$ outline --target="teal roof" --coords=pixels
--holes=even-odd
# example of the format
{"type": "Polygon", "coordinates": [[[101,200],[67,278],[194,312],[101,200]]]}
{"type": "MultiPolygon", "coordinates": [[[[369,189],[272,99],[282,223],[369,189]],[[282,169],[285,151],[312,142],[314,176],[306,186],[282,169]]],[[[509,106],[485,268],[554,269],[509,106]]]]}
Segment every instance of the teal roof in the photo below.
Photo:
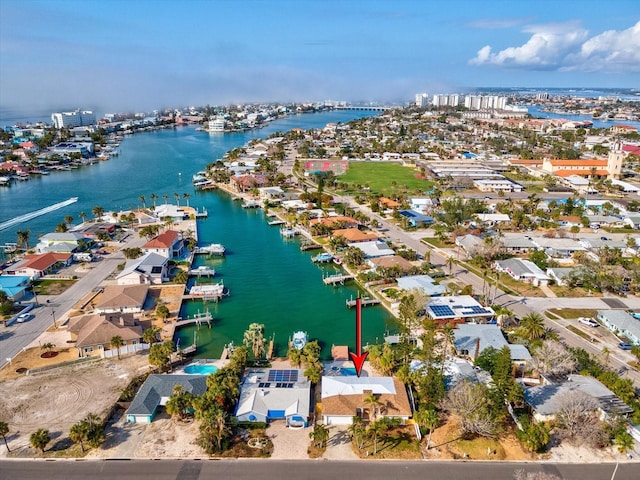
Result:
{"type": "Polygon", "coordinates": [[[0,291],[4,291],[9,297],[13,297],[19,294],[28,288],[30,284],[30,279],[28,276],[0,275],[0,291]]]}

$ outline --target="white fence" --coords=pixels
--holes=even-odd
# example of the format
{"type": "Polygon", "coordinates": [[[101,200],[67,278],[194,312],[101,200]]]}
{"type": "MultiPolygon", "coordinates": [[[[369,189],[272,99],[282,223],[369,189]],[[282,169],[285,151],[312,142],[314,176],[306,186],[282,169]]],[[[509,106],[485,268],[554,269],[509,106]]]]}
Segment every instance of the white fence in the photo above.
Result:
{"type": "Polygon", "coordinates": [[[113,348],[109,350],[104,350],[102,353],[103,358],[110,358],[118,356],[118,349],[121,356],[133,354],[150,349],[150,345],[145,343],[138,343],[140,344],[127,345],[120,347],[120,349],[113,348]]]}

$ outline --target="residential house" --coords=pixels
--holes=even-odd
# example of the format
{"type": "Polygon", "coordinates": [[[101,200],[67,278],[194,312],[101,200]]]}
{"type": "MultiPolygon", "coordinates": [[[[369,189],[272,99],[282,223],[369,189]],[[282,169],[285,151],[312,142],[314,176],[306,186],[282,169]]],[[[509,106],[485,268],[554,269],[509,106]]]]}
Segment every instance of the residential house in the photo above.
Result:
{"type": "Polygon", "coordinates": [[[478,220],[481,225],[493,226],[502,223],[510,223],[511,219],[508,214],[496,213],[478,213],[474,215],[478,220]]]}
{"type": "Polygon", "coordinates": [[[248,369],[240,388],[240,397],[234,414],[238,421],[261,422],[267,422],[280,419],[285,420],[288,426],[301,427],[306,427],[309,419],[311,400],[311,384],[305,376],[303,370],[253,369],[248,369]]]}
{"type": "Polygon", "coordinates": [[[568,284],[567,282],[571,273],[576,269],[569,266],[569,268],[555,267],[551,268],[551,267],[546,270],[547,275],[551,280],[555,281],[556,285],[561,286],[567,286],[568,284]]]}
{"type": "Polygon", "coordinates": [[[139,258],[128,260],[120,274],[116,277],[118,285],[158,284],[169,281],[168,258],[153,252],[150,252],[139,258]]]}
{"type": "Polygon", "coordinates": [[[330,228],[339,228],[343,229],[350,228],[357,228],[359,224],[357,220],[351,217],[345,216],[326,216],[328,217],[315,218],[310,221],[310,225],[312,226],[320,224],[325,225],[330,228]]]}
{"type": "Polygon", "coordinates": [[[96,306],[96,310],[99,314],[122,313],[130,313],[137,314],[142,313],[149,289],[148,285],[113,285],[107,286],[99,297],[96,306]]]}
{"type": "Polygon", "coordinates": [[[172,230],[167,230],[149,241],[143,245],[142,250],[145,253],[155,253],[170,259],[183,256],[186,250],[182,236],[179,232],[172,230]]]}
{"type": "Polygon", "coordinates": [[[463,323],[467,321],[478,322],[487,322],[492,320],[495,316],[495,312],[491,309],[483,306],[470,295],[459,295],[455,296],[439,297],[430,299],[425,306],[426,312],[429,317],[441,324],[456,323],[463,323]]]}
{"type": "Polygon", "coordinates": [[[103,234],[112,235],[116,227],[114,223],[100,222],[87,222],[79,225],[70,230],[70,232],[79,234],[90,243],[97,240],[103,234]]]}
{"type": "Polygon", "coordinates": [[[42,253],[50,252],[69,253],[73,253],[78,249],[80,241],[85,241],[82,234],[71,232],[67,232],[61,233],[55,232],[53,233],[48,233],[39,238],[39,242],[35,248],[37,252],[42,253]]]}
{"type": "Polygon", "coordinates": [[[623,310],[597,310],[597,318],[608,328],[618,336],[623,336],[629,339],[633,344],[640,345],[640,320],[623,310]]]}
{"type": "Polygon", "coordinates": [[[27,276],[32,280],[36,280],[48,274],[52,273],[59,268],[69,266],[72,262],[72,255],[68,253],[57,253],[49,252],[41,254],[26,254],[21,261],[11,265],[4,271],[5,274],[27,276]]]}
{"type": "Polygon", "coordinates": [[[348,246],[357,248],[363,251],[366,259],[374,258],[378,257],[394,255],[395,251],[387,245],[387,243],[380,241],[369,241],[365,242],[348,243],[348,246]]]}
{"type": "Polygon", "coordinates": [[[400,202],[384,197],[379,198],[379,203],[383,210],[392,210],[400,208],[401,206],[400,202]]]}
{"type": "Polygon", "coordinates": [[[266,175],[256,174],[246,175],[234,175],[230,177],[230,182],[238,191],[242,192],[246,192],[256,188],[265,187],[268,183],[268,178],[266,175]]]}
{"type": "Polygon", "coordinates": [[[532,251],[537,249],[536,244],[532,241],[530,237],[519,235],[507,235],[500,237],[499,241],[502,247],[506,253],[515,254],[526,254],[532,251]]]}
{"type": "Polygon", "coordinates": [[[29,289],[31,285],[30,277],[26,276],[12,275],[0,275],[0,291],[4,292],[7,295],[8,299],[14,302],[20,301],[26,297],[27,289],[29,289]]]}
{"type": "Polygon", "coordinates": [[[364,232],[356,228],[349,228],[345,229],[337,229],[332,232],[332,237],[337,237],[341,236],[345,238],[349,243],[354,243],[366,241],[375,241],[379,239],[378,235],[372,232],[364,232]]]}
{"type": "Polygon", "coordinates": [[[506,273],[514,279],[520,281],[531,283],[536,286],[543,285],[547,285],[549,281],[549,277],[537,265],[530,261],[518,258],[511,258],[497,261],[494,264],[497,271],[506,273]]]}
{"type": "Polygon", "coordinates": [[[285,196],[285,193],[281,187],[277,186],[273,186],[271,187],[266,187],[258,188],[259,196],[261,199],[271,201],[269,202],[274,202],[282,200],[285,196]]]}
{"type": "Polygon", "coordinates": [[[572,374],[566,381],[559,383],[553,383],[525,389],[524,394],[525,402],[532,408],[534,420],[541,422],[553,421],[561,410],[565,401],[577,392],[583,392],[595,400],[602,419],[619,416],[627,416],[634,411],[614,394],[614,393],[593,377],[572,374]]]}
{"type": "Polygon", "coordinates": [[[509,344],[498,326],[494,324],[474,324],[465,323],[461,324],[457,324],[454,332],[454,346],[458,354],[470,357],[472,361],[475,361],[479,354],[489,347],[499,350],[506,346],[509,348],[512,362],[519,367],[524,367],[532,358],[528,350],[524,345],[514,344],[509,344]]]}
{"type": "Polygon", "coordinates": [[[436,202],[432,198],[428,197],[413,197],[409,199],[410,209],[423,214],[427,214],[431,213],[436,206],[436,202]]]}
{"type": "Polygon", "coordinates": [[[414,210],[400,210],[399,213],[402,217],[406,219],[409,224],[413,227],[424,227],[432,224],[435,220],[433,217],[417,212],[414,210]]]}
{"type": "Polygon", "coordinates": [[[372,420],[375,416],[371,410],[372,406],[365,401],[369,394],[374,395],[381,404],[377,417],[398,418],[404,424],[412,415],[412,410],[404,384],[394,377],[323,376],[321,386],[322,417],[324,425],[351,425],[354,416],[358,416],[366,420],[372,420]]]}
{"type": "Polygon", "coordinates": [[[413,276],[407,276],[397,278],[398,289],[405,291],[417,290],[420,292],[430,297],[435,297],[440,296],[445,293],[446,289],[444,285],[437,284],[434,279],[427,275],[415,275],[413,276]]]}
{"type": "MultiPolygon", "coordinates": [[[[96,355],[104,355],[104,352],[113,348],[110,343],[112,338],[118,336],[124,341],[122,347],[133,345],[138,345],[142,343],[142,327],[132,313],[111,314],[103,314],[87,315],[71,318],[67,328],[81,357],[96,355]]],[[[112,351],[110,356],[114,356],[112,351]]]]}
{"type": "Polygon", "coordinates": [[[553,258],[559,260],[564,259],[568,259],[575,253],[579,251],[586,251],[586,248],[584,247],[578,242],[569,238],[556,238],[536,237],[533,241],[533,243],[545,252],[549,258],[553,258]]]}
{"type": "Polygon", "coordinates": [[[376,272],[380,268],[398,268],[402,272],[406,272],[414,268],[414,265],[409,261],[397,255],[390,255],[392,256],[387,256],[371,258],[366,261],[376,272]]]}
{"type": "Polygon", "coordinates": [[[181,386],[184,392],[190,393],[194,396],[199,396],[204,394],[207,390],[206,375],[168,374],[153,374],[148,376],[143,385],[141,386],[126,412],[126,421],[132,423],[151,423],[160,406],[165,406],[167,402],[172,395],[176,386],[181,386]]]}
{"type": "Polygon", "coordinates": [[[480,237],[475,235],[469,234],[464,235],[455,237],[455,244],[464,250],[466,254],[467,259],[473,258],[477,253],[481,251],[484,246],[484,240],[480,237]]]}
{"type": "Polygon", "coordinates": [[[170,204],[162,204],[156,206],[153,212],[157,219],[161,219],[170,218],[176,221],[184,220],[187,216],[184,210],[180,207],[176,205],[170,204]]]}

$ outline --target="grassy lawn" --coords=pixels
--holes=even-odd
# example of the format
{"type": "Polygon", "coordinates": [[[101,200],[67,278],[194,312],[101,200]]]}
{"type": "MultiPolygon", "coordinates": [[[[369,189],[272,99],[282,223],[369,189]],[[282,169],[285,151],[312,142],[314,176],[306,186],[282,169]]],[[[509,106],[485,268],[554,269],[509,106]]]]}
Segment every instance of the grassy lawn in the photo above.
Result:
{"type": "Polygon", "coordinates": [[[594,343],[598,343],[598,340],[585,332],[576,327],[572,325],[568,325],[566,328],[572,332],[578,335],[586,340],[591,341],[594,343]]]}
{"type": "Polygon", "coordinates": [[[435,237],[426,237],[421,239],[422,242],[432,245],[435,247],[440,248],[448,248],[455,245],[456,244],[441,241],[441,240],[435,237]]]}
{"type": "Polygon", "coordinates": [[[39,280],[32,283],[35,290],[36,294],[41,295],[58,295],[62,293],[76,282],[76,280],[39,280]]]}
{"type": "Polygon", "coordinates": [[[597,311],[594,309],[560,309],[554,308],[549,310],[549,312],[561,318],[566,319],[576,319],[580,317],[588,317],[595,318],[597,311]]]}
{"type": "Polygon", "coordinates": [[[394,429],[379,437],[377,443],[377,452],[374,456],[374,444],[371,439],[365,440],[363,449],[360,453],[360,458],[393,459],[421,459],[420,446],[413,430],[408,427],[400,427],[394,429]]]}
{"type": "Polygon", "coordinates": [[[427,191],[431,189],[433,185],[431,181],[423,179],[416,178],[417,170],[411,167],[405,167],[397,163],[359,162],[350,162],[348,170],[344,175],[337,177],[338,181],[354,185],[368,186],[371,192],[388,196],[409,191],[427,191]]]}

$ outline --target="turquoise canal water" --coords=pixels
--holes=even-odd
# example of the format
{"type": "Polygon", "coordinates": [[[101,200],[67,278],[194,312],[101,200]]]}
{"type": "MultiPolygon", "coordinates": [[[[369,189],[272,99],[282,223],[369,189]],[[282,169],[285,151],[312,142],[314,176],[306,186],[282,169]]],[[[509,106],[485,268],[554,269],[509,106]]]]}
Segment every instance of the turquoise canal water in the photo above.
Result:
{"type": "MultiPolygon", "coordinates": [[[[161,203],[165,194],[170,202],[175,202],[175,195],[190,194],[189,205],[209,210],[209,218],[198,222],[200,244],[222,243],[228,248],[228,255],[221,259],[198,258],[196,266],[208,264],[216,269],[216,281],[223,280],[231,294],[219,303],[186,302],[180,315],[186,317],[208,309],[214,317],[211,330],[207,326],[183,328],[176,337],[181,346],[191,345],[195,336],[198,347],[197,356],[201,358],[219,357],[226,343],[241,344],[243,333],[251,322],[264,323],[266,336],[275,338],[275,355],[285,355],[289,338],[294,331],[303,330],[322,344],[322,356],[328,359],[332,344],[355,346],[355,311],[346,309],[345,301],[359,293],[355,286],[328,287],[322,283],[323,270],[335,271],[332,265],[318,266],[311,262],[312,253],[300,252],[298,239],[287,240],[281,237],[278,227],[269,226],[262,210],[242,209],[240,203],[221,192],[202,192],[193,190],[191,176],[233,148],[243,145],[252,138],[262,138],[272,133],[298,127],[305,129],[322,127],[331,122],[345,122],[368,113],[344,111],[292,116],[271,123],[263,129],[237,134],[210,135],[188,127],[137,134],[125,138],[120,147],[120,155],[110,160],[76,170],[61,172],[0,188],[0,223],[73,197],[79,197],[76,203],[0,232],[0,244],[16,241],[16,230],[30,229],[30,245],[37,243],[37,235],[52,231],[68,214],[79,220],[79,212],[83,211],[91,218],[91,210],[96,204],[108,211],[141,207],[140,196],[145,195],[147,206],[151,204],[150,195],[155,194],[161,203]]],[[[363,311],[363,343],[381,341],[385,331],[394,329],[393,319],[382,307],[369,307],[363,311]]]]}

